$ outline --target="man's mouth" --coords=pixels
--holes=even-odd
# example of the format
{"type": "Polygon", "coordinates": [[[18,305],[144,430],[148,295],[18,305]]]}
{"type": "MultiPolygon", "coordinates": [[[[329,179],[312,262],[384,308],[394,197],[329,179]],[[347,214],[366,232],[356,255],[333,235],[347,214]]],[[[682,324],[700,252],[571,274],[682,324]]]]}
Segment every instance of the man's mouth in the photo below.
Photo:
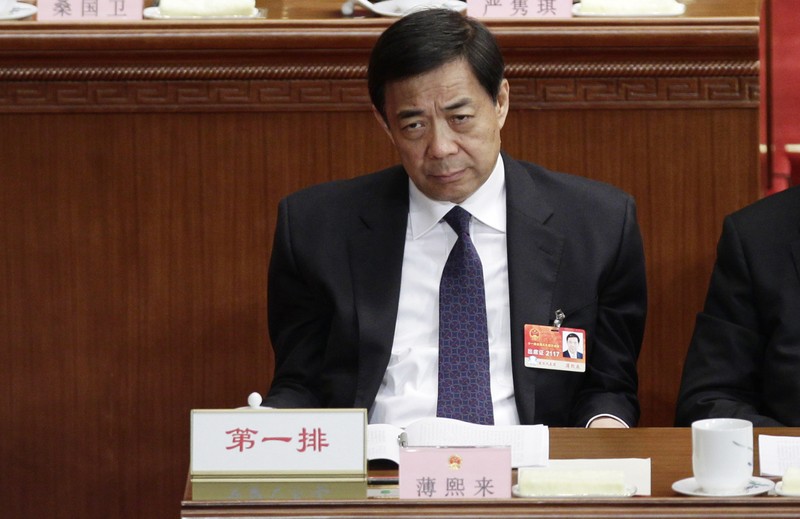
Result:
{"type": "Polygon", "coordinates": [[[463,175],[465,171],[463,168],[458,170],[452,170],[444,172],[440,172],[433,174],[428,175],[433,181],[441,183],[447,183],[456,181],[460,179],[463,175]]]}

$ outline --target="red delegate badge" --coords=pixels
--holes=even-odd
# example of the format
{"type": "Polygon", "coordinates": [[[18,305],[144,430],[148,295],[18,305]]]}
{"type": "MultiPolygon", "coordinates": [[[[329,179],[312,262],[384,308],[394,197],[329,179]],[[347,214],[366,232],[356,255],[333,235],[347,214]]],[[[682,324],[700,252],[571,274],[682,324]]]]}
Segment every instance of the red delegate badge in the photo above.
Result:
{"type": "Polygon", "coordinates": [[[524,352],[525,356],[524,363],[526,367],[544,369],[579,372],[585,372],[587,351],[585,347],[586,333],[581,329],[525,324],[525,347],[524,352]]]}

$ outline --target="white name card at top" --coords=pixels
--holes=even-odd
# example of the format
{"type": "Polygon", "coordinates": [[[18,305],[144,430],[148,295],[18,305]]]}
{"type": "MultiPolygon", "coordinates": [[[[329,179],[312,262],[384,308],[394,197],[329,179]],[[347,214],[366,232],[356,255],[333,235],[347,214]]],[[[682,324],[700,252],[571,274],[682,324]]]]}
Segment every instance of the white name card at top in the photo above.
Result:
{"type": "Polygon", "coordinates": [[[41,21],[90,22],[124,22],[143,19],[143,8],[144,0],[37,0],[38,10],[37,19],[41,21]]]}
{"type": "Polygon", "coordinates": [[[193,476],[218,475],[243,475],[288,476],[314,474],[346,475],[345,474],[366,474],[366,432],[367,415],[365,409],[243,409],[230,410],[192,410],[191,415],[191,450],[190,471],[193,476]]]}
{"type": "Polygon", "coordinates": [[[511,448],[507,446],[496,447],[417,447],[401,448],[399,459],[399,497],[410,499],[461,499],[510,498],[512,470],[511,461],[511,448]]]}
{"type": "Polygon", "coordinates": [[[468,16],[476,18],[535,19],[562,19],[572,17],[573,0],[467,0],[467,12],[468,16]]]}

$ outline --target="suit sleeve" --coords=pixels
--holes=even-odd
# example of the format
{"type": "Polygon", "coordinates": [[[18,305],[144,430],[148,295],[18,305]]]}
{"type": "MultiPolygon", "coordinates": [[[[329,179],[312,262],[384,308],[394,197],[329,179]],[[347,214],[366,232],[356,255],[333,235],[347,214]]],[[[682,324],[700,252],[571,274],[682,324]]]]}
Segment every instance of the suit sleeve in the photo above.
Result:
{"type": "Polygon", "coordinates": [[[293,236],[289,200],[284,198],[279,205],[278,216],[268,277],[268,316],[270,335],[274,353],[275,371],[271,387],[264,402],[265,406],[281,408],[296,408],[325,407],[319,398],[319,376],[325,355],[325,346],[331,319],[326,310],[326,296],[315,288],[297,260],[294,241],[303,237],[293,236]]]}
{"type": "Polygon", "coordinates": [[[757,309],[754,305],[754,287],[741,240],[733,219],[729,217],[724,221],[722,234],[717,248],[717,259],[712,275],[703,312],[698,315],[684,366],[676,414],[676,425],[687,426],[697,419],[720,417],[732,417],[750,420],[757,426],[779,426],[784,425],[759,412],[759,371],[767,339],[759,330],[757,309]]]}
{"type": "Polygon", "coordinates": [[[614,257],[599,286],[595,338],[588,360],[586,377],[573,413],[573,426],[585,427],[590,419],[598,415],[611,415],[623,421],[629,426],[636,426],[639,416],[637,362],[643,337],[647,303],[645,263],[642,239],[636,216],[635,204],[632,198],[628,197],[614,257]]]}

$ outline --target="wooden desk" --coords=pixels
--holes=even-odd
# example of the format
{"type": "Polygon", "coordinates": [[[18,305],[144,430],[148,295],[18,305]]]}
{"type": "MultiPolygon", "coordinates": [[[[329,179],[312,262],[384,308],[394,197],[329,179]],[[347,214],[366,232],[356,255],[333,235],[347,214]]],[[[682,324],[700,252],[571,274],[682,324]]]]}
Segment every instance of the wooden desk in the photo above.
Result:
{"type": "MultiPolygon", "coordinates": [[[[266,324],[266,272],[279,198],[295,190],[325,180],[356,176],[397,162],[397,155],[372,117],[365,84],[367,56],[376,38],[393,20],[373,17],[344,19],[337,13],[342,0],[267,0],[269,19],[230,23],[146,21],[115,25],[0,22],[0,319],[0,465],[0,501],[8,517],[176,517],[188,455],[189,409],[239,407],[251,391],[268,389],[272,363],[266,324]],[[54,430],[58,437],[45,441],[39,435],[54,430]]],[[[723,215],[758,198],[758,0],[692,0],[684,17],[655,19],[575,19],[556,22],[490,21],[504,51],[512,94],[502,145],[514,157],[611,183],[635,195],[645,244],[650,308],[639,370],[643,426],[671,425],[681,367],[696,313],[703,302],[723,215]]]]}
{"type": "MultiPolygon", "coordinates": [[[[237,502],[231,503],[191,502],[189,488],[182,504],[181,517],[377,517],[466,517],[475,518],[498,517],[663,517],[746,517],[795,518],[800,516],[800,499],[766,495],[742,498],[702,498],[682,496],[671,490],[672,483],[691,475],[691,430],[687,428],[642,428],[623,430],[550,429],[551,459],[590,458],[651,458],[652,476],[652,496],[615,499],[570,500],[522,499],[479,501],[373,499],[360,501],[290,502],[237,502]]],[[[800,436],[800,429],[776,429],[755,429],[754,436],[756,471],[758,475],[757,434],[800,436]]]]}

